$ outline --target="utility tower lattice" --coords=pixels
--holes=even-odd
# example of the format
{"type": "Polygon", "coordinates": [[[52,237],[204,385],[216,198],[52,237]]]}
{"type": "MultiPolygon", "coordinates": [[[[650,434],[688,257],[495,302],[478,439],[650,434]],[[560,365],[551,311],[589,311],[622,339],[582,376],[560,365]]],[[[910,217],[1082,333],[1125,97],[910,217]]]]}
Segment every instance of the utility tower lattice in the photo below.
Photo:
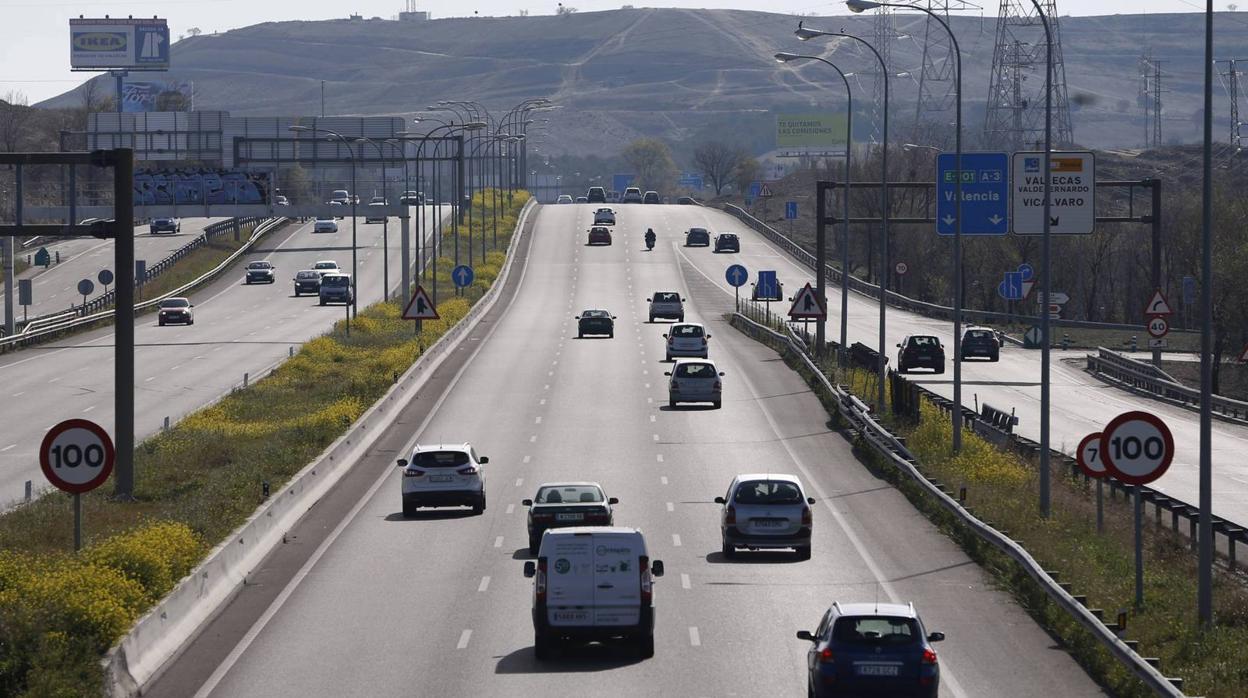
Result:
{"type": "MultiPolygon", "coordinates": [[[[984,133],[986,141],[994,147],[1013,150],[1042,148],[1045,125],[1045,95],[1046,43],[1042,22],[1030,0],[1001,0],[996,35],[984,133]]],[[[1040,0],[1052,34],[1053,75],[1052,79],[1053,141],[1055,147],[1064,147],[1074,143],[1056,4],[1056,0],[1040,0]]]]}
{"type": "Polygon", "coordinates": [[[1163,107],[1162,94],[1167,91],[1162,88],[1162,61],[1152,58],[1151,52],[1146,52],[1142,57],[1140,63],[1141,88],[1138,102],[1144,111],[1145,132],[1144,147],[1160,147],[1162,143],[1162,113],[1163,107]]]}
{"type": "MultiPolygon", "coordinates": [[[[944,149],[952,140],[952,130],[948,127],[954,122],[953,113],[957,98],[956,85],[956,53],[948,34],[932,16],[925,14],[923,53],[919,78],[919,95],[916,105],[914,136],[916,142],[924,142],[944,149]]],[[[927,8],[948,23],[950,10],[979,9],[966,0],[927,0],[927,8]]]]}
{"type": "Polygon", "coordinates": [[[1243,132],[1243,125],[1240,119],[1239,98],[1240,77],[1242,73],[1239,69],[1238,63],[1248,63],[1248,59],[1230,59],[1228,60],[1215,61],[1215,64],[1222,63],[1227,63],[1227,72],[1220,74],[1223,79],[1230,103],[1230,145],[1237,150],[1243,147],[1247,138],[1243,132]]]}
{"type": "Polygon", "coordinates": [[[880,8],[876,14],[874,24],[874,40],[873,44],[883,61],[883,72],[876,76],[873,87],[872,114],[872,141],[877,144],[881,143],[883,138],[882,133],[885,93],[885,73],[891,74],[891,56],[890,45],[897,35],[893,13],[887,8],[880,8]]]}

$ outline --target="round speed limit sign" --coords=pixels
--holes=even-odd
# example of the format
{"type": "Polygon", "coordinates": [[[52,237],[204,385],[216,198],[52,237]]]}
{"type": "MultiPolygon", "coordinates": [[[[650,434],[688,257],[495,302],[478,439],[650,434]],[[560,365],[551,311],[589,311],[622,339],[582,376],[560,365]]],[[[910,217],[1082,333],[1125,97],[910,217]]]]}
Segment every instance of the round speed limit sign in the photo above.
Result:
{"type": "Polygon", "coordinates": [[[1161,419],[1150,413],[1139,411],[1131,411],[1120,415],[1110,422],[1103,430],[1100,441],[1100,459],[1110,474],[1126,484],[1141,485],[1154,481],[1163,475],[1172,461],[1175,447],[1172,433],[1161,419]]]}
{"type": "Polygon", "coordinates": [[[54,487],[70,493],[84,493],[96,488],[106,481],[113,469],[115,458],[114,446],[107,432],[97,424],[83,419],[70,419],[57,424],[48,431],[42,442],[40,452],[40,462],[43,473],[54,487]]]}
{"type": "Polygon", "coordinates": [[[1099,479],[1105,476],[1107,471],[1100,457],[1100,441],[1103,433],[1097,432],[1084,437],[1078,447],[1076,457],[1077,463],[1081,470],[1088,476],[1095,479],[1099,479]]]}

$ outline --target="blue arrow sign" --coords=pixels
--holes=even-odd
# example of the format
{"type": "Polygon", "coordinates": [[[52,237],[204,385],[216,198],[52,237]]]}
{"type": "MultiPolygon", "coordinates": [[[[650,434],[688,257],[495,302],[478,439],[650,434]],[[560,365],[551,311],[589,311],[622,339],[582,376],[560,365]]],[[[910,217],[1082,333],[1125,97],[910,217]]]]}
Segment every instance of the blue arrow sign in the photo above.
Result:
{"type": "MultiPolygon", "coordinates": [[[[1009,230],[1009,180],[1008,159],[1006,153],[963,153],[961,172],[962,218],[961,233],[968,235],[1006,235],[1009,230]]],[[[937,232],[941,235],[954,235],[959,208],[955,198],[958,174],[955,154],[941,152],[937,161],[937,232]]]]}
{"type": "Polygon", "coordinates": [[[726,269],[726,279],[729,284],[734,287],[740,287],[748,282],[748,271],[743,265],[737,264],[733,264],[726,269]]]}
{"type": "Polygon", "coordinates": [[[759,299],[779,299],[780,295],[779,286],[776,271],[772,270],[766,271],[759,271],[756,286],[756,294],[759,299]]]}
{"type": "Polygon", "coordinates": [[[472,284],[475,276],[472,268],[466,265],[459,265],[454,268],[451,273],[454,285],[459,288],[463,288],[472,284]]]}
{"type": "Polygon", "coordinates": [[[1033,279],[1034,275],[1034,269],[1030,264],[1024,263],[1019,265],[1018,270],[1022,275],[1023,281],[1028,281],[1033,279]]]}
{"type": "Polygon", "coordinates": [[[787,201],[786,203],[785,218],[789,220],[793,220],[798,218],[798,207],[796,201],[787,201]]]}
{"type": "Polygon", "coordinates": [[[1018,270],[1011,272],[1005,272],[1003,281],[999,284],[998,291],[999,295],[1004,299],[1008,301],[1019,301],[1023,300],[1024,296],[1023,290],[1024,286],[1024,274],[1018,270]]]}

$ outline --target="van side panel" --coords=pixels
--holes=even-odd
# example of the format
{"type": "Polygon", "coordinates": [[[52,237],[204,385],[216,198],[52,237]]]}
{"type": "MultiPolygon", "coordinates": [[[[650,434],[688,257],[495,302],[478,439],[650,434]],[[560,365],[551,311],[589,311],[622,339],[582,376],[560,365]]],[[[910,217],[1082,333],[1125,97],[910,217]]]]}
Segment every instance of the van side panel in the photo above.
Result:
{"type": "Polygon", "coordinates": [[[646,555],[640,535],[624,533],[617,534],[599,533],[594,536],[594,569],[593,580],[594,590],[593,625],[598,626],[636,626],[640,619],[640,572],[639,557],[646,555]]]}
{"type": "Polygon", "coordinates": [[[552,626],[584,627],[593,625],[592,609],[594,604],[594,536],[586,535],[545,535],[540,555],[547,558],[547,622],[552,626]]]}

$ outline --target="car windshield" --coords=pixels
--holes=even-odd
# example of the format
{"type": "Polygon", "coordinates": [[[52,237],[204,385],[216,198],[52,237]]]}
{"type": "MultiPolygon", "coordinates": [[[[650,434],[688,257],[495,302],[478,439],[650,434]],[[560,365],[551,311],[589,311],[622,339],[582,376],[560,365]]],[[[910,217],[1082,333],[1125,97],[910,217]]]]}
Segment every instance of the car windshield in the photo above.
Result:
{"type": "Polygon", "coordinates": [[[328,218],[317,218],[316,221],[318,224],[323,223],[332,223],[334,219],[328,218]]]}
{"type": "Polygon", "coordinates": [[[413,454],[411,465],[425,468],[452,467],[467,465],[470,461],[468,453],[464,451],[424,451],[413,454]]]}
{"type": "Polygon", "coordinates": [[[674,377],[681,378],[711,378],[716,376],[715,368],[712,364],[704,363],[685,363],[676,367],[676,369],[673,373],[674,377]]]}
{"type": "Polygon", "coordinates": [[[320,285],[327,287],[344,287],[350,285],[350,277],[342,275],[331,275],[323,278],[320,285]]]}
{"type": "Polygon", "coordinates": [[[348,196],[348,192],[345,190],[334,190],[332,196],[337,197],[345,198],[348,196]]]}
{"type": "Polygon", "coordinates": [[[718,236],[721,240],[736,240],[737,238],[736,234],[729,233],[725,233],[718,236]]]}
{"type": "Polygon", "coordinates": [[[676,325],[671,332],[672,336],[684,338],[695,338],[703,336],[704,332],[703,327],[696,325],[676,325]]]}
{"type": "Polygon", "coordinates": [[[690,234],[699,234],[697,235],[705,234],[709,231],[703,228],[691,228],[689,231],[690,234]]]}
{"type": "Polygon", "coordinates": [[[320,270],[327,269],[338,269],[336,262],[318,262],[314,265],[314,269],[320,270]]]}
{"type": "Polygon", "coordinates": [[[894,646],[915,644],[919,639],[920,634],[917,622],[914,618],[882,616],[863,616],[853,617],[848,616],[837,619],[833,627],[833,638],[836,642],[850,645],[873,646],[890,645],[894,646]]]}
{"type": "Polygon", "coordinates": [[[248,266],[249,269],[268,269],[272,267],[271,263],[264,261],[258,261],[254,262],[251,262],[248,266]]]}
{"type": "Polygon", "coordinates": [[[319,278],[320,276],[319,272],[312,270],[305,270],[297,273],[297,278],[308,279],[319,278]]]}
{"type": "Polygon", "coordinates": [[[989,330],[970,330],[966,333],[967,339],[982,339],[995,340],[995,334],[989,330]]]}
{"type": "Polygon", "coordinates": [[[801,490],[793,483],[785,481],[775,481],[765,480],[744,482],[739,485],[733,498],[735,503],[744,504],[794,504],[802,502],[801,490]]]}
{"type": "Polygon", "coordinates": [[[373,197],[370,202],[370,203],[379,204],[384,204],[386,200],[382,197],[373,197]]]}
{"type": "Polygon", "coordinates": [[[609,318],[610,316],[608,312],[604,310],[587,310],[582,313],[582,318],[609,318]]]}
{"type": "Polygon", "coordinates": [[[654,297],[654,302],[680,302],[680,298],[677,293],[669,292],[663,292],[659,293],[656,293],[654,297]]]}
{"type": "Polygon", "coordinates": [[[601,503],[605,501],[602,491],[595,485],[559,485],[557,486],[542,486],[533,503],[538,504],[583,503],[601,503]]]}
{"type": "Polygon", "coordinates": [[[910,338],[909,346],[913,348],[926,349],[939,348],[939,342],[935,337],[927,336],[916,336],[910,338]]]}
{"type": "Polygon", "coordinates": [[[191,306],[188,300],[184,298],[172,298],[161,301],[160,306],[162,308],[187,308],[191,306]]]}

